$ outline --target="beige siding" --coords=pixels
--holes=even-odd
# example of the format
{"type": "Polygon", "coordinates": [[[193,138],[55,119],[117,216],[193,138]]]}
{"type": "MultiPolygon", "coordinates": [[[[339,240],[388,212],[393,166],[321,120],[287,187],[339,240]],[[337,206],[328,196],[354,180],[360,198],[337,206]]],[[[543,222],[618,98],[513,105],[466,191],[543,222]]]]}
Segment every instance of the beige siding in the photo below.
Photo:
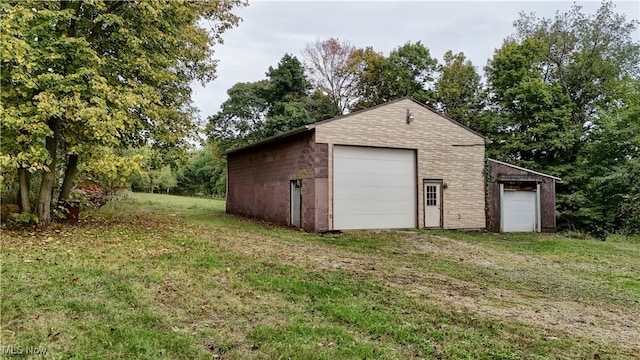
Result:
{"type": "MultiPolygon", "coordinates": [[[[443,226],[448,229],[465,228],[485,228],[484,149],[484,138],[410,100],[406,99],[374,108],[331,121],[316,124],[316,143],[329,143],[329,177],[328,205],[333,203],[332,195],[333,163],[332,145],[350,145],[413,149],[417,150],[417,161],[418,221],[419,227],[423,227],[423,188],[422,184],[424,179],[442,179],[446,185],[443,195],[443,226]],[[414,119],[409,125],[406,121],[407,108],[413,113],[414,119]]],[[[333,227],[331,204],[328,216],[329,227],[333,227]]]]}

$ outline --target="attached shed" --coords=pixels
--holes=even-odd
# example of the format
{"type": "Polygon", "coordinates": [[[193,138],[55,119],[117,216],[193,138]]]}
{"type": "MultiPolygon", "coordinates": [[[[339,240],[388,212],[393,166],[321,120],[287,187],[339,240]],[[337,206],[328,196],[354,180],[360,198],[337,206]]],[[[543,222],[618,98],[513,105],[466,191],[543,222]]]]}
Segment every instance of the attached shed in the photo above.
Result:
{"type": "Polygon", "coordinates": [[[487,229],[494,232],[555,232],[556,228],[555,203],[555,188],[556,182],[561,182],[560,178],[530,170],[493,159],[488,159],[487,202],[487,229]]]}
{"type": "Polygon", "coordinates": [[[410,98],[398,100],[310,125],[304,126],[227,153],[228,174],[227,213],[264,219],[276,223],[293,226],[316,232],[354,229],[413,228],[480,229],[486,227],[485,200],[485,137],[410,98]]]}

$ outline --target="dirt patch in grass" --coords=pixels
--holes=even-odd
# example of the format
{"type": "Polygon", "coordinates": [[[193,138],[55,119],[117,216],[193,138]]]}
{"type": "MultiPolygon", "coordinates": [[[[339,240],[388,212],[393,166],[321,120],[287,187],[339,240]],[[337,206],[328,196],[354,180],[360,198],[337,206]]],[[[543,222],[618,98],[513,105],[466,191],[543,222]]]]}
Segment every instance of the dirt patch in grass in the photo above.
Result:
{"type": "MultiPolygon", "coordinates": [[[[577,301],[567,301],[550,298],[538,293],[525,296],[514,291],[490,286],[478,288],[477,283],[455,281],[453,285],[450,279],[442,279],[440,287],[429,286],[425,291],[436,293],[438,298],[463,306],[472,311],[487,314],[498,319],[510,319],[532,324],[552,330],[558,330],[592,339],[597,339],[627,347],[635,353],[640,353],[640,312],[638,308],[631,308],[591,301],[584,299],[577,301]]],[[[486,244],[484,247],[444,237],[423,235],[406,239],[414,245],[418,253],[424,252],[485,267],[489,270],[514,271],[529,271],[533,273],[561,267],[556,261],[534,256],[524,256],[494,247],[488,252],[486,244]]]]}
{"type": "MultiPolygon", "coordinates": [[[[429,265],[432,261],[448,260],[453,266],[482,268],[487,277],[498,271],[505,275],[512,271],[530,272],[532,276],[560,267],[556,261],[538,257],[520,255],[497,247],[492,248],[441,236],[433,236],[422,234],[394,234],[404,242],[390,251],[396,255],[407,254],[407,258],[386,256],[384,252],[365,253],[346,250],[306,241],[286,242],[276,237],[239,231],[233,235],[233,241],[219,241],[220,246],[257,259],[272,258],[282,263],[314,270],[330,270],[341,269],[355,272],[365,277],[381,281],[388,286],[402,288],[408,294],[426,299],[434,304],[440,304],[444,301],[452,308],[458,308],[490,317],[499,321],[507,320],[533,325],[548,330],[547,341],[557,339],[556,335],[564,333],[570,336],[579,336],[625,348],[631,353],[640,353],[640,311],[636,308],[625,307],[615,304],[605,304],[587,299],[563,300],[537,292],[525,293],[499,286],[501,279],[493,280],[490,284],[482,285],[482,281],[469,281],[432,272],[429,265]]],[[[222,234],[211,234],[212,238],[220,239],[222,234]]],[[[554,276],[553,270],[548,276],[554,276]]]]}

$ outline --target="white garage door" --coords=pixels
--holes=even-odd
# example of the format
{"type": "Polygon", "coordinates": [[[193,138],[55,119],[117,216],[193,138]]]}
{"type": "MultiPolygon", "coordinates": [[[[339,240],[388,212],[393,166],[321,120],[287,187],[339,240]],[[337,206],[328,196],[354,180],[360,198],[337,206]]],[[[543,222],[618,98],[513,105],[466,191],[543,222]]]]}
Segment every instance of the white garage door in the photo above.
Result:
{"type": "Polygon", "coordinates": [[[532,191],[515,191],[505,190],[503,194],[502,209],[502,232],[532,232],[536,231],[536,216],[537,212],[536,205],[536,192],[532,191]]]}
{"type": "Polygon", "coordinates": [[[415,154],[413,150],[393,149],[347,146],[334,146],[333,160],[334,176],[334,230],[356,229],[411,228],[416,227],[416,177],[415,154]]]}

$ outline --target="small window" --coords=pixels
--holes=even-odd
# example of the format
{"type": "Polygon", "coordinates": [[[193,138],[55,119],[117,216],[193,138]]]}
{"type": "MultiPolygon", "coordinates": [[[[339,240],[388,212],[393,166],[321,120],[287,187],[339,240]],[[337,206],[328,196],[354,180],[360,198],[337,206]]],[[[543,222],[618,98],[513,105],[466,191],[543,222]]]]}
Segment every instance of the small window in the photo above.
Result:
{"type": "Polygon", "coordinates": [[[425,191],[425,201],[427,206],[437,206],[437,187],[435,186],[427,185],[425,191]]]}

